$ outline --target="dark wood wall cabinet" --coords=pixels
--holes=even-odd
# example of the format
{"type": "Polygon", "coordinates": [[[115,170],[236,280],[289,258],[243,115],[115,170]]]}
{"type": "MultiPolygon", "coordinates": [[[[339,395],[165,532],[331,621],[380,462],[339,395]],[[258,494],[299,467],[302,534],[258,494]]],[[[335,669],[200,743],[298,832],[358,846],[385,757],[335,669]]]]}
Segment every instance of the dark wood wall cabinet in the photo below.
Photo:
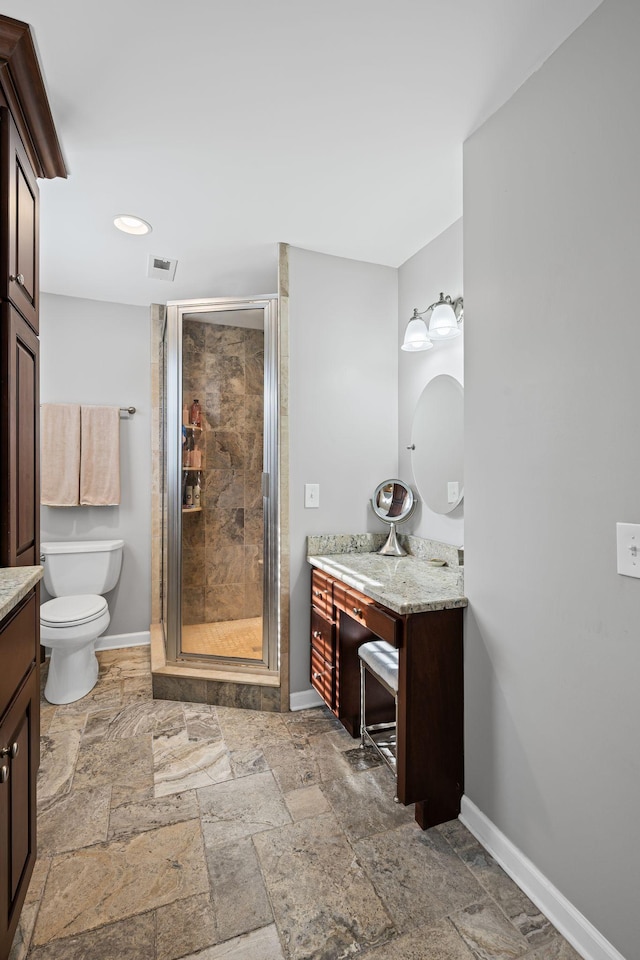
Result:
{"type": "MultiPolygon", "coordinates": [[[[39,564],[39,201],[38,178],[66,177],[65,165],[53,121],[29,25],[5,16],[0,17],[0,567],[27,567],[39,564]]],[[[7,959],[36,854],[35,783],[39,760],[39,626],[37,589],[0,623],[0,960],[7,959]]]]}
{"type": "MultiPolygon", "coordinates": [[[[397,797],[404,804],[415,803],[415,818],[423,829],[458,817],[463,789],[463,682],[462,609],[440,609],[402,615],[392,611],[322,570],[313,568],[311,588],[311,684],[353,737],[360,737],[360,678],[358,646],[379,637],[399,649],[398,727],[397,732],[397,797]]],[[[370,692],[367,685],[367,723],[393,720],[394,708],[389,694],[375,681],[370,692]]]]}

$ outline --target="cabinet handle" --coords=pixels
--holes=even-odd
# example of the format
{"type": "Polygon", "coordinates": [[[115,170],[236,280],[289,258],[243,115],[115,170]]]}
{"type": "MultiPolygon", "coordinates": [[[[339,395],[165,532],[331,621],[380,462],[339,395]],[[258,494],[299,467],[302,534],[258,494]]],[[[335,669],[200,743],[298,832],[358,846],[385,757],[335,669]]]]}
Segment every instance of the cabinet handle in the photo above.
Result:
{"type": "Polygon", "coordinates": [[[313,678],[316,679],[320,679],[323,675],[323,673],[321,672],[314,672],[313,674],[313,678]]]}
{"type": "Polygon", "coordinates": [[[18,754],[19,750],[19,746],[18,742],[14,742],[10,747],[0,749],[0,757],[8,756],[12,761],[18,754]]]}
{"type": "Polygon", "coordinates": [[[352,609],[355,616],[360,617],[362,617],[362,609],[355,607],[352,608],[352,609]]]}
{"type": "Polygon", "coordinates": [[[313,633],[313,637],[318,639],[321,638],[322,634],[321,631],[317,630],[314,630],[313,633]]]}
{"type": "Polygon", "coordinates": [[[4,784],[9,778],[9,765],[3,765],[0,769],[0,784],[4,784]]]}
{"type": "Polygon", "coordinates": [[[17,282],[20,286],[24,286],[25,282],[24,274],[20,273],[16,275],[10,275],[8,280],[17,282]]]}
{"type": "Polygon", "coordinates": [[[316,590],[314,592],[315,596],[319,597],[323,597],[324,595],[322,591],[316,590]]]}

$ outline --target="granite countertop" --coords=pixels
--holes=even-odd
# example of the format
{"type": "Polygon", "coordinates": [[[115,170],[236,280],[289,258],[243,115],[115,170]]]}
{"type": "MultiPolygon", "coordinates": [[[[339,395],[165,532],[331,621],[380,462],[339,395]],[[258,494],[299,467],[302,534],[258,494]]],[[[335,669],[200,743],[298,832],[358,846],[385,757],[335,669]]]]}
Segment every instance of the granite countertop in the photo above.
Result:
{"type": "Polygon", "coordinates": [[[430,565],[426,560],[412,556],[398,558],[372,553],[336,553],[328,555],[308,555],[307,559],[311,565],[335,577],[398,614],[407,614],[436,610],[466,607],[468,602],[463,593],[463,568],[446,566],[440,567],[430,565]]]}
{"type": "Polygon", "coordinates": [[[7,616],[38,582],[43,577],[43,566],[32,566],[0,568],[0,620],[7,616]]]}

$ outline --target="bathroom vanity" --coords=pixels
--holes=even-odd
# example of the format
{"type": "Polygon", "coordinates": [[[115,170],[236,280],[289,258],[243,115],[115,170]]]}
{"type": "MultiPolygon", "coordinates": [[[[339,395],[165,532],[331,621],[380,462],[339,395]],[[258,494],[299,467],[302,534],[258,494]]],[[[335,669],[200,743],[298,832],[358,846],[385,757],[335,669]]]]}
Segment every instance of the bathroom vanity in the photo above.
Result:
{"type": "MultiPolygon", "coordinates": [[[[463,673],[462,618],[467,601],[462,592],[461,568],[431,566],[426,560],[413,556],[393,557],[370,553],[308,554],[313,569],[311,584],[311,683],[353,737],[359,737],[360,717],[360,680],[358,647],[369,639],[382,638],[399,650],[399,669],[397,750],[397,797],[403,804],[415,803],[415,818],[423,829],[457,817],[463,790],[463,673]]],[[[371,697],[367,691],[367,715],[371,722],[382,722],[393,719],[393,705],[388,694],[374,687],[371,697]]]]}
{"type": "Polygon", "coordinates": [[[26,894],[36,857],[36,780],[39,763],[39,711],[40,699],[38,582],[43,574],[41,566],[0,569],[0,958],[8,956],[22,904],[26,894]]]}

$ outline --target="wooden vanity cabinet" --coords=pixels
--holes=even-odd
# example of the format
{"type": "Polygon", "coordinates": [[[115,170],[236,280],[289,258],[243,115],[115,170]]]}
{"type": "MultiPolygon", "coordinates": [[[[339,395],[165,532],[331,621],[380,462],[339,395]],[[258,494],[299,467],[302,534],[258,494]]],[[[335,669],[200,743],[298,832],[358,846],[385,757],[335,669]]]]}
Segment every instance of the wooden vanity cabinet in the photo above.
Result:
{"type": "Polygon", "coordinates": [[[39,614],[38,591],[36,587],[0,624],[0,659],[4,667],[0,677],[0,959],[8,957],[36,858],[36,780],[39,763],[39,715],[40,693],[39,670],[39,614]]]}
{"type": "MultiPolygon", "coordinates": [[[[398,727],[397,732],[397,797],[404,804],[415,803],[415,818],[423,829],[458,817],[463,789],[463,681],[462,609],[436,610],[401,616],[333,577],[313,567],[311,586],[311,682],[354,739],[360,735],[360,671],[358,647],[371,639],[384,639],[399,649],[398,727]]],[[[367,718],[370,723],[390,721],[396,716],[393,698],[370,676],[367,685],[367,718]]]]}

